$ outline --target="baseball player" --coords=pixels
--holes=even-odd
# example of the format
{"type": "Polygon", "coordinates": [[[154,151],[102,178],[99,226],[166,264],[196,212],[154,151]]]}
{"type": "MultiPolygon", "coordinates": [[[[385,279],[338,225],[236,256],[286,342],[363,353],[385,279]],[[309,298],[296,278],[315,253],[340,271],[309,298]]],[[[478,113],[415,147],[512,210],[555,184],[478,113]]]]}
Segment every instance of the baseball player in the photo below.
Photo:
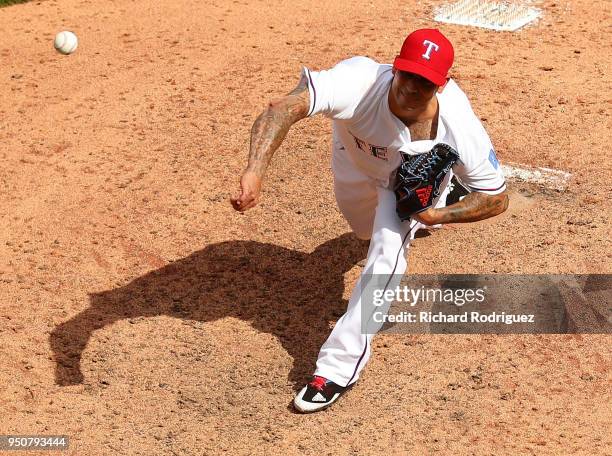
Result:
{"type": "Polygon", "coordinates": [[[275,150],[279,147],[291,126],[299,120],[321,114],[333,120],[332,165],[335,197],[340,210],[357,237],[370,241],[364,272],[352,292],[346,313],[340,318],[319,353],[313,378],[295,397],[294,406],[299,412],[314,412],[328,407],[355,383],[369,358],[373,334],[363,334],[360,283],[365,273],[389,275],[389,287],[397,286],[407,267],[406,251],[418,228],[447,223],[473,222],[497,215],[506,210],[508,203],[504,178],[488,135],[473,111],[465,94],[448,75],[454,56],[453,46],[441,32],[435,29],[421,29],[409,34],[393,64],[380,64],[366,57],[355,57],[340,62],[329,70],[315,71],[304,68],[298,86],[285,97],[272,101],[252,126],[249,163],[241,178],[239,192],[230,199],[237,211],[247,211],[259,202],[263,176],[275,150]],[[451,169],[444,177],[437,192],[416,190],[421,202],[431,199],[423,209],[401,216],[398,192],[394,190],[394,176],[405,158],[416,157],[434,150],[440,144],[457,156],[451,169]],[[452,174],[471,192],[457,203],[443,206],[452,174]]]}

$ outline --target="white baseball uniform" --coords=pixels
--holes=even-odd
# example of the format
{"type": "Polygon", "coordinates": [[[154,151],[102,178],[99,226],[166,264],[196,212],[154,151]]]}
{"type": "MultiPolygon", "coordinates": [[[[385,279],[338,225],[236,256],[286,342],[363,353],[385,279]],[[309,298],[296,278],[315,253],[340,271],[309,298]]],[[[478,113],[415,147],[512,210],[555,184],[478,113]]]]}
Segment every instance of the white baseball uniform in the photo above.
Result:
{"type": "MultiPolygon", "coordinates": [[[[393,76],[391,65],[380,64],[366,57],[355,57],[339,63],[331,69],[317,72],[304,68],[304,73],[307,78],[310,98],[309,116],[321,114],[333,119],[333,142],[332,161],[335,195],[339,208],[358,237],[371,240],[363,274],[385,274],[391,278],[387,289],[395,288],[407,268],[406,253],[408,239],[412,239],[420,224],[411,220],[401,222],[395,211],[395,196],[390,186],[390,175],[401,163],[400,151],[411,155],[428,151],[437,143],[443,142],[456,149],[461,159],[452,167],[454,173],[465,187],[473,191],[495,194],[505,191],[505,181],[489,137],[479,120],[473,112],[466,96],[453,80],[449,80],[442,93],[438,93],[439,113],[436,140],[411,141],[409,128],[389,110],[388,95],[393,76]]],[[[362,334],[360,285],[363,273],[351,295],[346,313],[338,321],[329,337],[320,350],[315,375],[324,377],[344,387],[355,382],[370,356],[370,347],[373,334],[362,334]]],[[[441,196],[434,202],[435,206],[442,205],[448,190],[449,174],[442,185],[441,196]]]]}

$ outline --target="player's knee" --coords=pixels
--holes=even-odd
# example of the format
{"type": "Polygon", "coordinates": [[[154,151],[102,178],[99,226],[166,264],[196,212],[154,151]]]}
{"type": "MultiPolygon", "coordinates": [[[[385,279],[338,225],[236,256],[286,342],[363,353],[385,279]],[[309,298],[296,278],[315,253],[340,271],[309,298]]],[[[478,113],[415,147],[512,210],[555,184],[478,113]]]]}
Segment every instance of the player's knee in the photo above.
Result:
{"type": "Polygon", "coordinates": [[[348,222],[351,229],[357,238],[361,240],[370,240],[372,237],[372,231],[373,225],[366,223],[355,223],[351,221],[351,220],[347,218],[347,222],[348,222]]]}

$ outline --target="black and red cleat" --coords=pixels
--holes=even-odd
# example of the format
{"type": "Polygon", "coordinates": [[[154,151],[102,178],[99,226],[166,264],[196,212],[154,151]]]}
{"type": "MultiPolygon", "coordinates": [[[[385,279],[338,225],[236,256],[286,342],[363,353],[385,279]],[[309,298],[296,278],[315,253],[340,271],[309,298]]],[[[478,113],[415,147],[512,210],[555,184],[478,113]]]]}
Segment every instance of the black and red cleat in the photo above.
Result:
{"type": "Polygon", "coordinates": [[[314,376],[312,380],[297,394],[294,400],[294,406],[299,412],[308,413],[319,411],[328,407],[338,399],[341,395],[347,391],[350,387],[343,387],[332,382],[320,376],[314,376]]]}

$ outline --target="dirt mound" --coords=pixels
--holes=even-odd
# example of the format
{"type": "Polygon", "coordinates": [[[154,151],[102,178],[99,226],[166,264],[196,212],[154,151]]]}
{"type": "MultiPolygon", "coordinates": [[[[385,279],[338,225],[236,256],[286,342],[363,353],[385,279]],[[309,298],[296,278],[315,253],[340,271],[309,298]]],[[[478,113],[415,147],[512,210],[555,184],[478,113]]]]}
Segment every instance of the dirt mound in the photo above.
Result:
{"type": "Polygon", "coordinates": [[[510,210],[497,220],[438,230],[416,240],[410,252],[409,271],[420,273],[610,273],[610,43],[602,27],[611,12],[608,1],[540,2],[545,17],[520,33],[504,33],[429,22],[435,2],[286,2],[142,1],[47,0],[0,9],[3,95],[1,106],[0,229],[0,321],[1,393],[0,434],[64,434],[72,437],[70,454],[382,454],[602,454],[610,452],[610,336],[532,336],[382,335],[375,339],[373,358],[357,386],[333,408],[311,417],[294,414],[289,406],[295,392],[312,371],[318,348],[343,310],[367,247],[351,235],[335,204],[329,167],[330,125],[323,117],[301,122],[290,133],[268,173],[263,204],[243,216],[233,211],[228,200],[246,160],[250,126],[267,101],[294,88],[302,65],[319,70],[351,55],[364,55],[390,63],[407,33],[416,28],[437,25],[455,44],[457,55],[453,73],[490,133],[501,161],[560,169],[573,174],[564,192],[516,182],[510,210]],[[63,29],[74,30],[80,41],[76,54],[63,57],[53,50],[53,35],[63,29]]]}

